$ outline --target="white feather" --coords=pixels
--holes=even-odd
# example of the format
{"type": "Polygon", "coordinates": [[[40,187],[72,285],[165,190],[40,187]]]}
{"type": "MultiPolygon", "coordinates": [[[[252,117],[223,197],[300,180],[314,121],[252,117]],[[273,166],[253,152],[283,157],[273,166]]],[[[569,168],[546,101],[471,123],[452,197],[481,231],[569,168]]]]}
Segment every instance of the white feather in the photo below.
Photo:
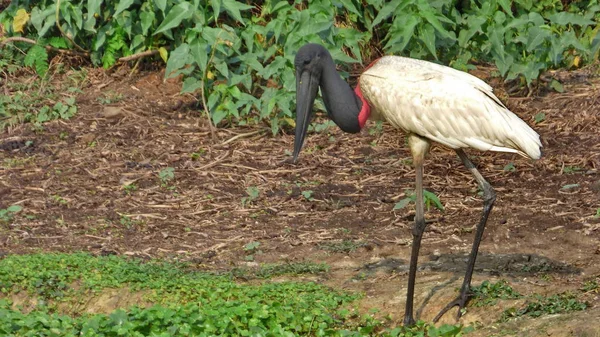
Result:
{"type": "Polygon", "coordinates": [[[516,115],[507,109],[493,93],[491,87],[483,81],[467,73],[448,67],[425,61],[395,56],[386,56],[379,60],[360,76],[360,86],[362,93],[371,106],[373,118],[383,118],[394,126],[437,142],[453,149],[470,147],[484,151],[492,151],[511,152],[535,159],[540,158],[542,145],[538,134],[516,115]]]}

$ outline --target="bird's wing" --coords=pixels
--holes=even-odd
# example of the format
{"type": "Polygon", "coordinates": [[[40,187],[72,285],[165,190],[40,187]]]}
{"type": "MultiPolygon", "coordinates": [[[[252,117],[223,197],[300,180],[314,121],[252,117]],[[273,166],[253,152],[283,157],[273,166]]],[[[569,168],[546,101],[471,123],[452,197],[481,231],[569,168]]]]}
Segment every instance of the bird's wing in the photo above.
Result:
{"type": "Polygon", "coordinates": [[[460,148],[471,147],[476,149],[519,153],[534,158],[539,158],[541,145],[538,134],[517,116],[506,108],[493,93],[491,87],[479,79],[469,74],[447,67],[423,61],[398,57],[384,57],[362,75],[360,81],[361,89],[366,99],[377,112],[393,125],[409,132],[417,134],[452,148],[460,148]]]}

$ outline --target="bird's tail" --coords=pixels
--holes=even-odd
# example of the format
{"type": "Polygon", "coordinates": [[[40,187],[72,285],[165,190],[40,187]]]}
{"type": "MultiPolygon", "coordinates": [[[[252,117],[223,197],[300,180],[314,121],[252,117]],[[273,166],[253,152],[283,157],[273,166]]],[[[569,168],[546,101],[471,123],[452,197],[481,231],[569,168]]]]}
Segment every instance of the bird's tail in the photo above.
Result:
{"type": "Polygon", "coordinates": [[[513,130],[512,135],[513,135],[512,140],[519,154],[525,157],[528,157],[532,159],[539,159],[542,154],[542,146],[539,134],[535,131],[526,123],[515,114],[511,112],[513,119],[510,124],[513,130]]]}

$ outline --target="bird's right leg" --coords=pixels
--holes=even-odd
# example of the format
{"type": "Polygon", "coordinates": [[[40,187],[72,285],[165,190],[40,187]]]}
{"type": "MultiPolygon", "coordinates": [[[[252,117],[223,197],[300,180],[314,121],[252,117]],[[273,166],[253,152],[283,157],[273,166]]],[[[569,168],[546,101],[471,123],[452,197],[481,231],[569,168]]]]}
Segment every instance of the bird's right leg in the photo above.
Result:
{"type": "Polygon", "coordinates": [[[408,136],[408,141],[413,157],[413,163],[415,167],[416,175],[416,183],[415,190],[416,198],[415,202],[416,206],[415,210],[415,223],[412,231],[413,239],[410,262],[406,304],[405,310],[405,314],[403,322],[404,326],[413,326],[415,322],[413,315],[413,309],[414,291],[416,275],[421,239],[426,226],[424,215],[423,184],[423,164],[425,156],[429,149],[430,145],[429,141],[418,136],[412,134],[408,136]]]}
{"type": "Polygon", "coordinates": [[[455,151],[467,169],[471,172],[478,184],[483,189],[483,197],[484,203],[482,215],[479,223],[477,226],[475,237],[470,255],[468,261],[464,280],[458,297],[441,310],[434,319],[436,323],[447,311],[457,305],[459,308],[456,318],[459,319],[462,314],[462,310],[466,305],[472,295],[470,292],[470,286],[475,263],[479,247],[490,212],[496,199],[496,193],[492,187],[480,173],[462,149],[458,149],[455,151]]]}

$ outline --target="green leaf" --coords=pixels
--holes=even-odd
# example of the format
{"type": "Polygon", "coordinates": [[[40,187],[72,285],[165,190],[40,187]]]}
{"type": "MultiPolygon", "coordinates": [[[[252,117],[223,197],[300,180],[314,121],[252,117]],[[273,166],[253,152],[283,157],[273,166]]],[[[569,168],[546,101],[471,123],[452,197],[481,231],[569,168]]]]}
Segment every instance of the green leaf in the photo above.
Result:
{"type": "Polygon", "coordinates": [[[214,125],[216,125],[222,121],[227,115],[227,111],[219,107],[218,106],[216,110],[212,112],[212,118],[214,125]]]}
{"type": "Polygon", "coordinates": [[[182,2],[170,8],[169,12],[161,24],[154,33],[154,35],[167,31],[179,25],[183,20],[188,19],[193,16],[193,11],[189,2],[182,2]]]}
{"type": "Polygon", "coordinates": [[[166,9],[167,1],[168,0],[154,0],[154,3],[157,8],[164,14],[166,9]]]}
{"type": "Polygon", "coordinates": [[[16,213],[21,211],[22,210],[22,206],[18,205],[12,205],[5,209],[9,212],[16,213]]]}
{"type": "Polygon", "coordinates": [[[580,186],[580,185],[576,183],[577,184],[567,184],[562,186],[561,189],[562,190],[566,190],[576,188],[580,186]]]}
{"type": "Polygon", "coordinates": [[[503,171],[509,172],[513,172],[517,170],[516,169],[514,163],[513,164],[512,162],[504,166],[503,171]]]}
{"type": "Polygon", "coordinates": [[[435,32],[433,27],[429,25],[424,25],[426,26],[421,27],[419,34],[420,39],[425,45],[431,54],[436,60],[438,59],[436,50],[435,41],[436,41],[435,32]]]}
{"type": "Polygon", "coordinates": [[[399,1],[391,1],[386,3],[386,5],[382,8],[381,9],[373,21],[371,25],[371,28],[375,26],[385,19],[386,19],[392,15],[393,14],[400,3],[399,1]]]}
{"type": "Polygon", "coordinates": [[[62,37],[52,37],[51,39],[50,37],[49,43],[52,47],[62,49],[67,49],[68,47],[66,39],[62,37]]]}
{"type": "Polygon", "coordinates": [[[407,197],[408,198],[405,198],[396,203],[393,209],[394,210],[402,209],[406,207],[411,201],[413,201],[412,199],[407,197]]]}
{"type": "Polygon", "coordinates": [[[95,29],[96,19],[95,15],[100,15],[101,13],[101,5],[103,1],[104,0],[87,0],[87,18],[85,22],[83,27],[86,31],[95,32],[96,30],[95,29]]]}
{"type": "Polygon", "coordinates": [[[428,200],[433,202],[435,207],[442,211],[444,211],[444,208],[440,201],[440,200],[437,195],[427,190],[423,190],[423,196],[426,201],[427,204],[430,204],[427,202],[428,200]]]}
{"type": "Polygon", "coordinates": [[[226,78],[230,77],[229,76],[229,71],[227,63],[226,63],[222,61],[218,61],[220,62],[216,62],[213,64],[216,70],[217,70],[226,78]]]}
{"type": "Polygon", "coordinates": [[[143,35],[147,35],[147,33],[149,29],[152,25],[155,18],[155,16],[154,12],[148,11],[142,11],[140,14],[140,21],[143,35]]]}
{"type": "Polygon", "coordinates": [[[534,117],[534,122],[537,124],[545,120],[545,113],[541,112],[539,113],[537,113],[534,117]]]}
{"type": "Polygon", "coordinates": [[[564,92],[564,88],[562,84],[558,81],[556,79],[552,79],[550,83],[550,87],[557,92],[562,93],[564,92]]]}
{"type": "Polygon", "coordinates": [[[240,11],[242,11],[254,8],[254,7],[237,1],[235,0],[222,0],[222,5],[232,18],[241,23],[245,26],[246,25],[244,21],[241,16],[240,11]]]}
{"type": "Polygon", "coordinates": [[[178,73],[176,72],[185,66],[190,63],[189,56],[190,58],[190,48],[188,44],[184,43],[171,52],[168,60],[165,72],[165,77],[168,78],[176,76],[178,73]]]}
{"type": "MultiPolygon", "coordinates": [[[[427,8],[423,8],[419,14],[429,22],[431,26],[425,26],[431,28],[432,27],[443,37],[451,39],[454,39],[454,36],[447,30],[443,26],[434,12],[427,8]]],[[[448,20],[447,18],[443,17],[443,15],[439,14],[441,18],[448,20]]],[[[434,41],[435,43],[435,38],[434,41]]]]}
{"type": "Polygon", "coordinates": [[[512,9],[511,0],[497,0],[498,4],[501,6],[505,13],[511,16],[512,18],[512,9]]]}
{"type": "Polygon", "coordinates": [[[186,77],[186,78],[183,82],[183,87],[182,85],[181,92],[182,94],[194,92],[199,89],[202,88],[202,82],[197,79],[193,77],[186,77]]]}
{"type": "Polygon", "coordinates": [[[527,40],[526,47],[527,51],[532,51],[546,41],[551,37],[551,33],[546,29],[534,26],[529,28],[527,32],[527,40]]]}
{"type": "Polygon", "coordinates": [[[42,29],[43,22],[45,18],[49,15],[52,15],[52,13],[46,13],[42,11],[37,7],[35,7],[31,10],[30,21],[31,23],[38,32],[42,29]]]}
{"type": "Polygon", "coordinates": [[[394,29],[399,29],[394,32],[393,37],[387,42],[384,48],[396,52],[402,52],[406,47],[411,40],[414,35],[415,28],[420,21],[414,16],[408,16],[408,15],[394,21],[394,29]]]}
{"type": "Polygon", "coordinates": [[[339,0],[343,7],[350,12],[355,14],[360,17],[362,15],[353,4],[352,0],[339,0]]]}
{"type": "Polygon", "coordinates": [[[127,9],[134,3],[134,0],[120,0],[115,10],[115,12],[112,17],[116,17],[118,14],[127,9]]]}
{"type": "Polygon", "coordinates": [[[211,0],[210,2],[213,9],[214,20],[216,23],[220,14],[222,1],[223,0],[211,0]]]}
{"type": "Polygon", "coordinates": [[[208,56],[209,52],[208,50],[208,46],[204,40],[198,38],[194,40],[194,41],[190,43],[190,53],[193,59],[199,67],[203,74],[206,72],[208,61],[208,56]]]}
{"type": "Polygon", "coordinates": [[[572,25],[585,26],[595,24],[595,22],[591,20],[587,19],[580,15],[563,11],[563,12],[554,13],[547,16],[548,19],[553,23],[559,25],[572,25]]]}

